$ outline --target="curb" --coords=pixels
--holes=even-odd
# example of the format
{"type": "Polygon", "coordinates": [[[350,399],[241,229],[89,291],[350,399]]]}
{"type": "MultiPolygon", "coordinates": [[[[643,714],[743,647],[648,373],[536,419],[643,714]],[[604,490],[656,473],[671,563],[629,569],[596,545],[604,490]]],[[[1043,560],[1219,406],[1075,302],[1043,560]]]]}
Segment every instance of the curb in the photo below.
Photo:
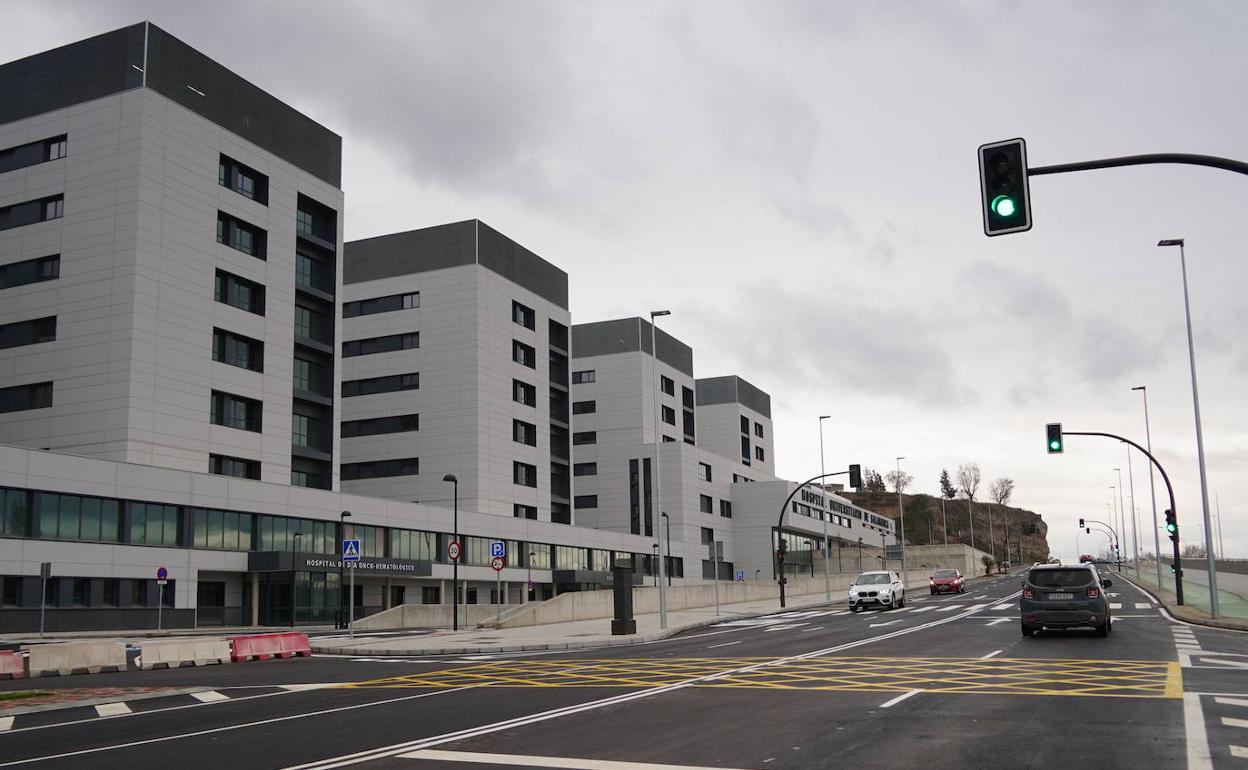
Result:
{"type": "Polygon", "coordinates": [[[313,652],[317,654],[369,657],[425,657],[429,656],[523,652],[559,650],[579,650],[630,646],[660,641],[681,633],[707,627],[730,620],[738,620],[762,617],[780,612],[810,609],[830,605],[826,600],[821,599],[816,602],[760,611],[714,617],[682,625],[644,636],[630,636],[608,641],[562,642],[517,644],[497,646],[468,646],[433,648],[417,651],[406,649],[397,651],[382,648],[332,647],[312,645],[313,652]]]}
{"type": "Polygon", "coordinates": [[[1118,572],[1120,578],[1155,599],[1165,613],[1172,620],[1193,625],[1197,625],[1225,630],[1248,632],[1248,621],[1216,619],[1208,617],[1203,617],[1184,606],[1173,605],[1162,599],[1158,592],[1154,592],[1150,587],[1140,584],[1118,572]]]}

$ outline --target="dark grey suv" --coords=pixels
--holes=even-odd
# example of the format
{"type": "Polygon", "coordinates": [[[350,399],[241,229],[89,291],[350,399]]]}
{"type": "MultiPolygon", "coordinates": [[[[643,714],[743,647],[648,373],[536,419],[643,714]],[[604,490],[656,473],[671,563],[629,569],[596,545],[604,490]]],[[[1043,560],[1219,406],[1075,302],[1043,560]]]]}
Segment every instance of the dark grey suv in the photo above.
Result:
{"type": "Polygon", "coordinates": [[[1038,565],[1031,568],[1026,575],[1020,600],[1021,630],[1023,636],[1030,637],[1043,628],[1062,628],[1091,627],[1099,637],[1107,637],[1112,630],[1112,620],[1105,590],[1113,585],[1110,579],[1101,579],[1095,567],[1090,564],[1074,565],[1038,565]]]}

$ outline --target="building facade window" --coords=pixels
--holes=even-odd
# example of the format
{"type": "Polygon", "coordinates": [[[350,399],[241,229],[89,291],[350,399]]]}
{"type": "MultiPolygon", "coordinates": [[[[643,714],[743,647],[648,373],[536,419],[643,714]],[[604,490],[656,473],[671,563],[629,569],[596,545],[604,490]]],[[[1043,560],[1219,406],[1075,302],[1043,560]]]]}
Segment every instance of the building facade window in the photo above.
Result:
{"type": "Polygon", "coordinates": [[[217,219],[217,242],[248,255],[262,259],[266,259],[266,232],[262,229],[224,212],[219,211],[217,219]]]}
{"type": "Polygon", "coordinates": [[[368,419],[341,421],[341,437],[345,438],[415,431],[419,430],[419,414],[407,414],[368,419]]]}
{"type": "Polygon", "coordinates": [[[216,301],[236,307],[249,312],[263,316],[265,312],[265,289],[263,285],[221,270],[217,269],[215,275],[215,287],[214,296],[216,301]]]}
{"type": "Polygon", "coordinates": [[[584,384],[596,382],[596,370],[572,371],[572,384],[584,384]]]}
{"type": "Polygon", "coordinates": [[[294,329],[296,336],[326,345],[332,344],[332,320],[324,313],[302,304],[296,304],[295,308],[294,329]]]}
{"type": "Polygon", "coordinates": [[[663,393],[667,395],[674,395],[675,391],[675,385],[672,379],[664,375],[660,375],[660,386],[663,393]]]}
{"type": "Polygon", "coordinates": [[[597,462],[586,462],[584,463],[575,463],[573,466],[573,476],[593,476],[597,475],[597,462]]]}
{"type": "Polygon", "coordinates": [[[720,516],[726,518],[732,518],[732,501],[720,499],[720,516]]]}
{"type": "Polygon", "coordinates": [[[200,508],[190,508],[192,529],[191,547],[204,549],[250,551],[252,546],[254,519],[253,514],[200,508]]]}
{"type": "Polygon", "coordinates": [[[517,461],[513,461],[513,484],[536,488],[537,486],[537,469],[535,465],[525,463],[517,461]]]}
{"type": "Polygon", "coordinates": [[[353,380],[342,380],[342,397],[351,397],[382,393],[395,392],[419,389],[419,373],[403,374],[353,380]]]}
{"type": "Polygon", "coordinates": [[[538,514],[536,506],[521,504],[517,503],[513,505],[513,517],[530,520],[537,520],[538,514]]]}
{"type": "Polygon", "coordinates": [[[741,459],[743,464],[750,465],[750,440],[748,436],[740,436],[741,446],[741,459]]]}
{"type": "Polygon", "coordinates": [[[53,403],[53,382],[41,382],[0,388],[0,413],[5,413],[51,407],[53,403]]]}
{"type": "Polygon", "coordinates": [[[121,542],[121,509],[119,500],[85,496],[36,492],[33,499],[35,537],[46,539],[77,540],[97,542],[121,542]]]}
{"type": "Polygon", "coordinates": [[[513,361],[530,368],[536,368],[536,353],[535,348],[517,340],[513,340],[512,353],[513,361]]]}
{"type": "Polygon", "coordinates": [[[292,384],[294,389],[306,392],[324,395],[330,395],[329,371],[322,363],[297,356],[293,360],[292,384]]]}
{"type": "Polygon", "coordinates": [[[257,400],[214,390],[211,394],[210,420],[213,424],[255,432],[262,431],[262,403],[257,400]]]}
{"type": "Polygon", "coordinates": [[[27,260],[0,266],[0,289],[12,288],[44,281],[53,280],[59,277],[60,255],[52,255],[45,257],[27,260]]]}
{"type": "Polygon", "coordinates": [[[220,185],[250,199],[267,206],[268,198],[268,177],[249,167],[222,154],[219,158],[219,170],[218,181],[220,185]]]}
{"type": "Polygon", "coordinates": [[[327,443],[325,434],[323,421],[315,417],[301,414],[292,414],[292,445],[297,447],[324,450],[327,443]]]}
{"type": "Polygon", "coordinates": [[[513,419],[513,441],[531,446],[537,446],[537,426],[520,420],[513,419]]]}
{"type": "Polygon", "coordinates": [[[258,480],[260,476],[260,465],[258,461],[216,454],[209,454],[209,473],[219,475],[258,480]]]}
{"type": "Polygon", "coordinates": [[[579,510],[582,509],[594,509],[598,507],[598,495],[578,495],[574,497],[574,507],[579,510]]]}
{"type": "Polygon", "coordinates": [[[133,502],[128,504],[129,514],[129,542],[133,544],[175,546],[180,545],[179,531],[181,510],[178,506],[133,502]]]}
{"type": "Polygon", "coordinates": [[[535,386],[518,380],[513,380],[513,400],[518,403],[531,407],[536,407],[537,398],[535,386]]]}
{"type": "Polygon", "coordinates": [[[389,531],[390,549],[390,556],[394,558],[433,562],[441,560],[438,546],[439,539],[437,533],[426,531],[396,529],[392,527],[389,531]]]}
{"type": "Polygon", "coordinates": [[[706,463],[698,462],[698,476],[699,480],[708,482],[712,481],[712,467],[706,463]]]}
{"type": "Polygon", "coordinates": [[[672,407],[665,405],[661,405],[661,418],[664,423],[675,426],[676,422],[675,417],[675,412],[672,407]]]}
{"type": "Polygon", "coordinates": [[[420,337],[419,332],[411,332],[356,340],[344,341],[342,345],[342,357],[352,357],[420,348],[420,337]]]}
{"type": "Polygon", "coordinates": [[[761,423],[755,422],[753,426],[754,428],[754,435],[759,438],[764,438],[764,428],[761,423]]]}
{"type": "Polygon", "coordinates": [[[761,462],[765,460],[765,452],[763,446],[754,446],[754,455],[755,459],[761,462]]]}
{"type": "Polygon", "coordinates": [[[56,195],[36,200],[23,202],[0,208],[0,230],[4,230],[60,218],[63,216],[63,195],[56,195]]]}
{"type": "Polygon", "coordinates": [[[258,372],[263,372],[263,342],[218,328],[213,328],[213,360],[234,366],[258,372]]]}
{"type": "Polygon", "coordinates": [[[513,300],[512,305],[512,321],[531,330],[535,330],[536,326],[535,315],[535,310],[513,300]]]}
{"type": "Polygon", "coordinates": [[[61,135],[53,138],[28,143],[0,150],[0,173],[11,171],[36,165],[65,157],[67,152],[67,135],[61,135]]]}
{"type": "Polygon", "coordinates": [[[573,402],[572,407],[572,414],[587,414],[596,413],[596,401],[590,400],[586,401],[581,401],[573,402]]]}
{"type": "Polygon", "coordinates": [[[343,317],[348,318],[415,308],[420,308],[420,292],[409,292],[343,303],[343,317]]]}
{"type": "Polygon", "coordinates": [[[594,444],[597,442],[596,431],[585,431],[583,432],[574,432],[572,435],[572,441],[573,445],[585,445],[594,444]]]}
{"type": "Polygon", "coordinates": [[[352,463],[343,463],[340,468],[340,473],[342,480],[354,480],[391,477],[417,475],[419,471],[419,458],[414,458],[394,459],[352,463]]]}
{"type": "Polygon", "coordinates": [[[56,316],[42,318],[16,322],[0,325],[0,349],[12,348],[41,343],[55,341],[57,328],[57,320],[56,316]]]}
{"type": "Polygon", "coordinates": [[[699,495],[699,510],[703,513],[714,513],[713,504],[713,498],[707,495],[699,495]]]}
{"type": "Polygon", "coordinates": [[[308,288],[332,294],[334,290],[334,277],[332,267],[322,259],[306,251],[296,251],[296,286],[303,288],[308,288]]]}

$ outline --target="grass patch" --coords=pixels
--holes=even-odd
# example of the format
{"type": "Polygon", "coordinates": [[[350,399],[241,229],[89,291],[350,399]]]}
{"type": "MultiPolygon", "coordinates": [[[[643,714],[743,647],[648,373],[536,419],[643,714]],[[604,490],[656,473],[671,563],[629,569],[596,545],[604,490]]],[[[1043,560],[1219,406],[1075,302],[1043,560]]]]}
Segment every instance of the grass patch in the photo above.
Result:
{"type": "Polygon", "coordinates": [[[0,702],[33,698],[47,695],[48,691],[32,690],[27,691],[16,691],[0,692],[0,702]]]}

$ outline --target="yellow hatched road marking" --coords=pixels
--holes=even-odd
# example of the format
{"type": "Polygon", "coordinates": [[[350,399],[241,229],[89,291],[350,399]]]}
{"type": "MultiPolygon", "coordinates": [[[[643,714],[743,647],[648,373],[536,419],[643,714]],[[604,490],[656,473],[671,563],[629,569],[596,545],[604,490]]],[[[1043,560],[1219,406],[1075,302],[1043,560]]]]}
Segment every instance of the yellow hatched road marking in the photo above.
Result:
{"type": "Polygon", "coordinates": [[[578,659],[561,661],[533,659],[499,660],[465,667],[376,679],[341,685],[350,688],[448,688],[472,685],[488,687],[579,688],[609,687],[646,688],[706,677],[692,686],[711,688],[877,692],[903,692],[918,689],[935,693],[1161,698],[1182,698],[1182,672],[1178,664],[1170,661],[1003,658],[959,658],[836,656],[779,661],[769,658],[578,659]]]}

